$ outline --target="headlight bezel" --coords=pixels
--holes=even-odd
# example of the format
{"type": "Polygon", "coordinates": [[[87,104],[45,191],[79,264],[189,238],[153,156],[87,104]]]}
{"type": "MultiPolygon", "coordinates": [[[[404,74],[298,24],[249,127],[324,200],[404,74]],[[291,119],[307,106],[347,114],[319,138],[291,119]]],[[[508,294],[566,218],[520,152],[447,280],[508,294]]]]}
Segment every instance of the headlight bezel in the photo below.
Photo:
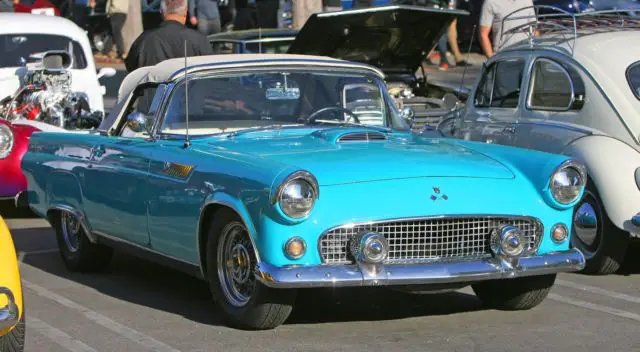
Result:
{"type": "Polygon", "coordinates": [[[8,125],[4,124],[0,124],[0,130],[6,131],[4,132],[0,132],[1,133],[7,133],[10,138],[9,139],[9,145],[5,154],[0,153],[0,160],[7,158],[11,153],[15,145],[15,137],[13,131],[8,125]]]}
{"type": "Polygon", "coordinates": [[[272,205],[276,207],[281,215],[291,221],[302,221],[308,218],[315,207],[316,203],[319,198],[319,186],[316,178],[310,173],[300,169],[299,171],[293,172],[282,181],[275,191],[271,200],[272,205]],[[285,190],[289,185],[298,182],[305,182],[309,184],[313,193],[313,202],[310,208],[301,216],[293,216],[287,213],[281,205],[281,200],[285,190]]]}
{"type": "Polygon", "coordinates": [[[587,183],[587,176],[588,178],[586,167],[581,163],[575,160],[571,159],[562,163],[555,168],[548,180],[547,184],[547,188],[550,198],[555,205],[564,208],[568,208],[573,206],[579,202],[582,197],[585,188],[587,183]],[[568,202],[562,200],[557,198],[556,193],[553,187],[553,181],[556,176],[561,172],[568,169],[572,169],[578,173],[581,180],[581,190],[575,198],[568,202]]]}

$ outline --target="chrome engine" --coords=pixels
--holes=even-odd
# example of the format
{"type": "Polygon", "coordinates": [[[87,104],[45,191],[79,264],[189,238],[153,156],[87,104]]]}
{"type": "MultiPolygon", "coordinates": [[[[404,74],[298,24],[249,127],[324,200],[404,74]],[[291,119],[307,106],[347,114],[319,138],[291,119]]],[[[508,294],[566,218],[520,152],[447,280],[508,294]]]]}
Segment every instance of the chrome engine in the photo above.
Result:
{"type": "Polygon", "coordinates": [[[99,111],[91,112],[86,94],[72,91],[71,87],[72,77],[70,69],[71,63],[71,58],[69,54],[63,51],[52,51],[44,53],[40,67],[30,68],[25,75],[20,87],[14,95],[5,98],[0,101],[0,118],[10,121],[21,119],[33,120],[43,122],[69,130],[80,129],[92,129],[98,127],[103,118],[103,113],[99,111]]]}

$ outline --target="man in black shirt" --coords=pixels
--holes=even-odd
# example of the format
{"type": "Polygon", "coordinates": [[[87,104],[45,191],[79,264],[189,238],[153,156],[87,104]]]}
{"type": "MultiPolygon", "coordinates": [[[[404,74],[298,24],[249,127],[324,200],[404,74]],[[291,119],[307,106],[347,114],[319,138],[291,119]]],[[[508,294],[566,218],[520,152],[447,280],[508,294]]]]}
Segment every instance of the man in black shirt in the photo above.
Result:
{"type": "Polygon", "coordinates": [[[168,59],[184,57],[184,50],[185,40],[187,43],[187,56],[213,55],[213,51],[211,45],[203,34],[195,30],[187,28],[184,24],[186,23],[188,6],[187,0],[165,0],[164,21],[158,28],[145,31],[134,41],[125,62],[127,71],[131,72],[140,67],[151,66],[168,59]]]}

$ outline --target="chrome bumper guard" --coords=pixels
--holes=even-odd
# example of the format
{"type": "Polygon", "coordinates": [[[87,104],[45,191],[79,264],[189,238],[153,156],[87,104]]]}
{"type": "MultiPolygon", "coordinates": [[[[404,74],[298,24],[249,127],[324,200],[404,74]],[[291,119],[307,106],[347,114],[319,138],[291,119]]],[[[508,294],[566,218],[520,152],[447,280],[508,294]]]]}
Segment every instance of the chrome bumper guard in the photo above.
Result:
{"type": "Polygon", "coordinates": [[[548,253],[540,256],[524,257],[511,260],[496,258],[475,261],[408,264],[400,264],[376,265],[361,263],[354,265],[332,265],[276,267],[264,262],[259,263],[256,268],[256,276],[264,285],[274,288],[300,288],[401,285],[456,283],[501,279],[541,275],[582,270],[585,265],[585,256],[576,248],[565,251],[548,253]]]}
{"type": "Polygon", "coordinates": [[[8,299],[8,305],[0,309],[0,330],[5,330],[14,326],[18,323],[19,317],[19,310],[15,302],[15,298],[13,292],[8,288],[4,287],[0,287],[0,294],[6,295],[8,299]]]}

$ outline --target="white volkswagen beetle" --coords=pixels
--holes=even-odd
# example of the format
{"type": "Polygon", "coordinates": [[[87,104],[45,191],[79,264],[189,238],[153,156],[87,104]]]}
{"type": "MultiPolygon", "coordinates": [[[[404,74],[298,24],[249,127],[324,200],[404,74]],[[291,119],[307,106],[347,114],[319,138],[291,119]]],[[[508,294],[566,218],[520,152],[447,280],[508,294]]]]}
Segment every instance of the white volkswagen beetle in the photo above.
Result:
{"type": "Polygon", "coordinates": [[[72,91],[83,92],[87,95],[91,111],[104,111],[103,97],[106,88],[99,83],[100,77],[109,77],[115,75],[115,68],[103,68],[97,72],[88,38],[86,32],[70,20],[61,17],[21,13],[0,13],[0,99],[12,95],[18,89],[27,64],[40,61],[44,52],[54,50],[64,50],[70,52],[72,57],[72,91]]]}
{"type": "Polygon", "coordinates": [[[640,146],[640,19],[622,12],[606,11],[571,14],[557,9],[527,20],[522,13],[527,8],[505,17],[503,24],[511,20],[520,21],[517,28],[503,32],[504,37],[519,32],[537,34],[503,49],[486,63],[463,108],[441,123],[438,128],[442,134],[464,139],[533,149],[570,156],[579,160],[587,166],[589,176],[586,195],[575,208],[573,246],[584,252],[587,262],[584,273],[597,274],[609,274],[618,270],[625,257],[630,236],[639,236],[640,230],[640,146]]]}

